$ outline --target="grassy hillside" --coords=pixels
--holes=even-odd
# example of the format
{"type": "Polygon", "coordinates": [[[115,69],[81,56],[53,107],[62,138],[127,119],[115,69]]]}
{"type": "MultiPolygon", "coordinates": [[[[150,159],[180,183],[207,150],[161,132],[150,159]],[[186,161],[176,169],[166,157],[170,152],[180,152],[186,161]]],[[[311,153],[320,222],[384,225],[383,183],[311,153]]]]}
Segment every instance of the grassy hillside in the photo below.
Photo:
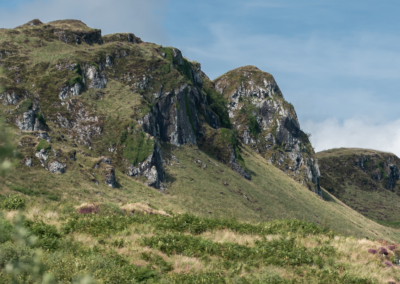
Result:
{"type": "Polygon", "coordinates": [[[388,188],[388,181],[390,177],[390,171],[389,166],[399,164],[399,159],[393,154],[374,150],[350,148],[341,148],[324,151],[317,153],[319,161],[321,173],[321,186],[329,191],[347,205],[365,216],[382,224],[389,226],[400,228],[400,206],[399,185],[394,181],[394,188],[388,188]],[[360,165],[360,158],[363,160],[362,169],[360,165]]]}
{"type": "Polygon", "coordinates": [[[87,202],[112,202],[122,204],[141,202],[147,202],[168,212],[182,213],[187,212],[200,216],[234,218],[243,221],[257,222],[278,219],[296,219],[328,226],[340,234],[360,237],[379,238],[391,241],[400,241],[400,231],[384,227],[366,218],[326,192],[323,200],[270,164],[260,156],[248,148],[243,148],[242,153],[247,167],[254,174],[251,181],[244,179],[225,165],[208,156],[193,145],[178,147],[164,147],[164,157],[170,164],[165,166],[168,178],[165,194],[144,185],[140,179],[132,179],[117,171],[118,188],[112,189],[101,183],[97,185],[92,182],[93,176],[87,173],[91,172],[96,176],[100,175],[92,168],[98,159],[86,156],[77,151],[76,160],[63,175],[52,175],[40,167],[28,168],[22,165],[16,171],[2,178],[2,195],[17,193],[23,194],[27,200],[29,208],[37,207],[54,210],[65,204],[76,205],[87,202]]]}

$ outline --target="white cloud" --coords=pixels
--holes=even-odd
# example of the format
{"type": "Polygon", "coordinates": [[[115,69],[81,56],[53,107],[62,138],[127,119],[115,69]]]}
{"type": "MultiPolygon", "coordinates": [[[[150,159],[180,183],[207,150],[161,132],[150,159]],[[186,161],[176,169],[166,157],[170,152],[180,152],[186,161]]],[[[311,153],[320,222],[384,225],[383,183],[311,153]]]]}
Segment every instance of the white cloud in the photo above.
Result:
{"type": "Polygon", "coordinates": [[[303,122],[302,127],[305,131],[311,133],[311,142],[316,151],[320,151],[329,149],[342,147],[351,148],[362,148],[373,149],[393,153],[400,157],[400,119],[380,124],[358,119],[347,119],[341,123],[335,119],[327,119],[327,120],[320,122],[307,121],[303,122]]]}
{"type": "Polygon", "coordinates": [[[19,5],[17,9],[10,10],[0,9],[0,28],[12,28],[23,24],[33,19],[38,18],[43,22],[65,19],[77,19],[82,21],[92,28],[98,28],[102,29],[102,35],[106,34],[120,32],[131,32],[146,41],[155,42],[161,44],[168,44],[168,35],[162,25],[166,8],[169,0],[82,0],[36,0],[29,3],[19,5]]]}

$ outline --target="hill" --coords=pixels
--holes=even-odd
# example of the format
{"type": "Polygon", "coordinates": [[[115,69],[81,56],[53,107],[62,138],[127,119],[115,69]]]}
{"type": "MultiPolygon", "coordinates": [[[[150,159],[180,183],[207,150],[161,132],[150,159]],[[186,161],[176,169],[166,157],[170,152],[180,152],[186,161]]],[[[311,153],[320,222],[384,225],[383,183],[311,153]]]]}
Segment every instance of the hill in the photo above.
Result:
{"type": "Polygon", "coordinates": [[[400,197],[400,186],[397,182],[400,178],[398,165],[400,161],[398,157],[391,153],[382,152],[373,150],[349,148],[340,148],[320,152],[316,155],[318,158],[321,171],[321,185],[327,190],[353,209],[359,212],[365,216],[382,224],[390,226],[399,227],[400,223],[400,209],[399,205],[400,197]]]}
{"type": "MultiPolygon", "coordinates": [[[[395,269],[381,273],[385,266],[384,261],[396,262],[396,247],[383,258],[367,253],[365,247],[376,248],[380,245],[376,240],[390,244],[400,242],[400,230],[380,225],[358,213],[320,187],[320,173],[317,159],[308,137],[301,129],[293,106],[285,100],[272,75],[250,65],[230,71],[212,82],[201,69],[201,65],[184,57],[178,49],[144,42],[133,34],[117,34],[102,36],[100,30],[90,28],[76,19],[46,23],[35,20],[14,29],[0,30],[0,63],[5,71],[0,77],[0,84],[6,88],[0,95],[0,111],[6,115],[6,121],[21,159],[14,171],[0,177],[0,198],[6,220],[2,224],[10,232],[22,227],[39,237],[37,246],[46,250],[43,259],[60,281],[71,282],[67,274],[79,276],[71,261],[77,257],[80,263],[89,263],[86,270],[106,283],[113,274],[120,281],[167,281],[171,275],[178,284],[186,281],[198,283],[204,279],[229,283],[240,277],[261,281],[268,266],[278,275],[274,283],[284,283],[300,276],[304,283],[353,279],[353,283],[366,283],[396,278],[395,269]],[[339,246],[340,241],[354,246],[354,237],[365,238],[359,248],[374,270],[358,269],[362,262],[354,264],[338,259],[343,248],[317,251],[318,245],[339,246]],[[292,248],[275,263],[260,256],[258,249],[281,236],[282,242],[275,245],[292,248]],[[235,248],[239,243],[245,254],[228,259],[215,251],[235,248]],[[305,260],[287,265],[282,259],[301,259],[304,247],[316,248],[305,260]],[[224,234],[231,234],[232,247],[216,247],[224,234]],[[160,248],[170,241],[185,244],[187,250],[160,248]],[[18,222],[16,209],[23,209],[28,221],[18,222]],[[159,213],[177,224],[163,227],[166,219],[156,219],[159,213]],[[108,267],[116,273],[106,275],[97,267],[108,267]],[[247,268],[244,258],[246,254],[255,260],[247,268]],[[69,273],[61,269],[63,257],[68,263],[69,273]],[[326,267],[341,271],[323,276],[326,267]],[[190,251],[198,244],[204,251],[190,251]],[[253,251],[255,240],[263,241],[253,251]],[[183,280],[188,271],[193,279],[183,280]],[[281,229],[264,232],[270,226],[281,229]],[[302,249],[293,253],[293,249],[300,244],[302,249]],[[144,271],[136,265],[147,265],[144,271]],[[186,265],[195,270],[181,269],[186,265]]],[[[10,233],[1,239],[9,261],[15,256],[34,255],[30,248],[11,249],[18,240],[10,233]]],[[[3,274],[6,262],[0,262],[3,274]]]]}

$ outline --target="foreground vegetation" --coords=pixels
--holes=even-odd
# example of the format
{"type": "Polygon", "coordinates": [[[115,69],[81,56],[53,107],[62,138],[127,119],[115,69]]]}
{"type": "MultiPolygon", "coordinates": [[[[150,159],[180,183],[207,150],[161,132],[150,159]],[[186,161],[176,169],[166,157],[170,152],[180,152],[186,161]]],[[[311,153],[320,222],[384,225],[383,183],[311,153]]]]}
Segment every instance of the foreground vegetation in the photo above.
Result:
{"type": "MultiPolygon", "coordinates": [[[[321,226],[296,220],[279,220],[254,224],[239,222],[233,219],[201,218],[188,214],[148,214],[144,211],[121,209],[117,204],[106,203],[102,204],[85,204],[79,207],[64,205],[56,211],[43,212],[36,208],[32,208],[22,213],[6,210],[0,218],[0,283],[89,283],[166,283],[384,283],[400,281],[398,263],[399,250],[395,244],[383,245],[376,241],[341,236],[321,226]]],[[[9,197],[12,201],[5,199],[2,204],[13,204],[20,209],[24,207],[16,197],[9,197]]]]}

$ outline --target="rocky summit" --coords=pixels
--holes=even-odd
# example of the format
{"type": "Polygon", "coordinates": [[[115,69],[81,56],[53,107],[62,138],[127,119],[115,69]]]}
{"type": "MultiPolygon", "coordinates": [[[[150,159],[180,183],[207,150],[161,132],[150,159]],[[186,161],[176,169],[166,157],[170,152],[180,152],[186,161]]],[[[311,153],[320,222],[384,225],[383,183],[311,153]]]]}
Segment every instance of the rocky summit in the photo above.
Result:
{"type": "Polygon", "coordinates": [[[308,137],[301,129],[293,106],[285,100],[273,76],[253,66],[246,66],[230,71],[212,82],[201,69],[201,65],[184,57],[179,49],[144,42],[133,34],[128,33],[102,36],[100,30],[90,28],[80,21],[72,20],[55,21],[45,24],[37,19],[14,29],[0,31],[0,64],[6,70],[0,80],[7,90],[0,95],[7,116],[6,121],[20,130],[19,150],[25,157],[24,164],[28,167],[40,166],[52,173],[64,173],[73,166],[76,153],[99,158],[92,169],[99,171],[97,175],[92,172],[85,173],[95,183],[103,182],[114,188],[118,182],[115,175],[116,169],[130,177],[142,179],[145,184],[163,190],[166,179],[163,147],[178,147],[182,145],[195,145],[208,154],[214,156],[244,178],[251,180],[252,173],[247,167],[241,153],[242,145],[249,145],[260,155],[294,179],[320,195],[318,163],[308,137]],[[59,142],[56,149],[51,147],[52,140],[59,142]]]}

